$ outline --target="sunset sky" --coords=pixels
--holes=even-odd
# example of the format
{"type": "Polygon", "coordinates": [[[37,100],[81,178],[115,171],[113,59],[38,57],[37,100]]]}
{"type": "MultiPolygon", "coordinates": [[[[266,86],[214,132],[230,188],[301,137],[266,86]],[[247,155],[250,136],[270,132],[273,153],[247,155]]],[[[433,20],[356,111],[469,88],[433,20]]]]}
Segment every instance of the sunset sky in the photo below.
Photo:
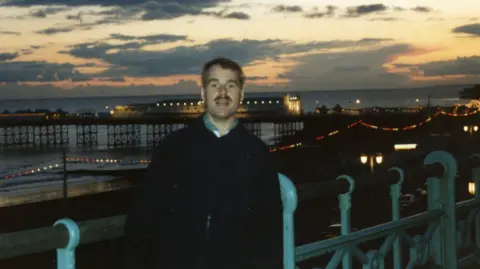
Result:
{"type": "Polygon", "coordinates": [[[480,83],[480,0],[425,0],[421,1],[401,0],[390,0],[367,2],[360,0],[262,0],[220,0],[149,0],[0,0],[0,99],[76,96],[198,93],[199,74],[203,63],[216,56],[225,56],[238,61],[244,66],[247,77],[246,91],[286,91],[406,88],[445,84],[480,83]]]}

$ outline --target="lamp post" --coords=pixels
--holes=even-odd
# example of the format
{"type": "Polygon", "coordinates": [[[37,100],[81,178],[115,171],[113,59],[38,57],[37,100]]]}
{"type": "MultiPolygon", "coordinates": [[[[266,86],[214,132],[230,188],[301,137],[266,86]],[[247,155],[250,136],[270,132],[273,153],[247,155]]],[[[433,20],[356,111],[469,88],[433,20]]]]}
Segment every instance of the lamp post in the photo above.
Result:
{"type": "Polygon", "coordinates": [[[381,154],[373,155],[366,155],[364,154],[360,156],[360,162],[363,164],[368,164],[370,168],[371,172],[375,171],[374,170],[374,166],[376,165],[379,165],[383,163],[383,157],[381,154]]]}
{"type": "Polygon", "coordinates": [[[467,133],[468,133],[471,137],[473,133],[478,131],[479,129],[478,125],[467,125],[463,126],[463,131],[467,133]]]}
{"type": "Polygon", "coordinates": [[[464,132],[469,134],[471,136],[474,132],[478,132],[478,125],[466,125],[462,127],[464,132]]]}

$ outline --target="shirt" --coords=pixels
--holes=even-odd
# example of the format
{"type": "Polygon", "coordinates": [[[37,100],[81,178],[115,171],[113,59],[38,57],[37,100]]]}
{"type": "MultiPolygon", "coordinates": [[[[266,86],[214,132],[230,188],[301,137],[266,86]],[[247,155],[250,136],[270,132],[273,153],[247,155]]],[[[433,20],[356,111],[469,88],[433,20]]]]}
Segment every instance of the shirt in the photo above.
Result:
{"type": "MultiPolygon", "coordinates": [[[[214,133],[218,138],[222,136],[220,132],[216,126],[209,120],[206,114],[203,115],[203,120],[205,125],[207,129],[214,133]]],[[[224,135],[226,135],[234,128],[238,125],[238,119],[235,119],[235,121],[233,125],[224,135]]]]}

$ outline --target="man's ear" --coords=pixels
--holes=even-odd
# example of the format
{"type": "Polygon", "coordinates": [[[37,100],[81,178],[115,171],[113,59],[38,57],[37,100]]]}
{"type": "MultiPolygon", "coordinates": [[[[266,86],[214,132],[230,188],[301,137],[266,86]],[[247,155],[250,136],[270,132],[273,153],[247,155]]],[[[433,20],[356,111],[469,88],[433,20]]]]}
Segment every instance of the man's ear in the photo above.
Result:
{"type": "Polygon", "coordinates": [[[244,98],[244,89],[241,89],[240,94],[240,102],[243,102],[244,98]]]}
{"type": "Polygon", "coordinates": [[[202,101],[205,101],[205,90],[202,86],[201,88],[201,97],[202,101]]]}

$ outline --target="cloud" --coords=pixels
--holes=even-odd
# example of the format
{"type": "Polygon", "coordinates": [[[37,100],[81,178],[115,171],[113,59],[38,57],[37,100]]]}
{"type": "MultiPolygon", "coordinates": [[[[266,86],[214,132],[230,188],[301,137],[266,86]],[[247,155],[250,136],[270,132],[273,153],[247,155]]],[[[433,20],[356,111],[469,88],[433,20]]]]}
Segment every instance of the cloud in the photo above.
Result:
{"type": "Polygon", "coordinates": [[[14,59],[17,57],[18,57],[18,53],[0,53],[0,62],[7,61],[14,59]]]}
{"type": "Polygon", "coordinates": [[[260,60],[274,59],[281,55],[309,52],[315,50],[373,45],[390,40],[386,39],[366,38],[359,40],[349,41],[339,40],[324,42],[313,42],[302,44],[281,40],[243,40],[221,39],[212,41],[205,44],[192,46],[180,46],[169,49],[157,51],[148,51],[140,50],[141,45],[135,42],[119,45],[112,45],[105,43],[91,43],[75,45],[68,51],[63,52],[79,58],[98,58],[109,64],[113,67],[98,76],[119,76],[142,77],[162,76],[188,74],[198,74],[203,64],[214,57],[221,56],[229,57],[244,65],[260,60]],[[118,51],[108,53],[113,49],[117,49],[118,51]]]}
{"type": "Polygon", "coordinates": [[[30,16],[38,18],[45,18],[49,15],[51,15],[66,11],[70,9],[71,8],[63,7],[46,7],[48,8],[37,9],[30,13],[30,16]]]}
{"type": "MultiPolygon", "coordinates": [[[[53,5],[59,5],[72,6],[74,7],[90,5],[109,6],[128,6],[141,4],[152,1],[150,0],[5,0],[1,2],[0,6],[27,6],[46,5],[44,6],[53,5]]],[[[211,4],[215,4],[221,2],[229,2],[226,0],[176,0],[174,1],[172,0],[168,2],[175,2],[184,5],[194,5],[211,4]]],[[[162,0],[157,2],[163,2],[162,0]]]]}
{"type": "Polygon", "coordinates": [[[400,87],[405,86],[409,83],[409,78],[408,74],[397,74],[391,73],[383,66],[388,62],[396,55],[408,52],[413,48],[406,44],[396,44],[370,50],[341,52],[330,52],[292,58],[297,64],[293,69],[279,76],[290,81],[289,85],[295,85],[303,90],[323,90],[346,89],[357,89],[361,88],[366,89],[400,87]]]}
{"type": "Polygon", "coordinates": [[[372,18],[368,20],[371,21],[383,21],[387,22],[392,21],[397,21],[402,20],[402,19],[394,17],[378,17],[376,18],[372,18]]]}
{"type": "Polygon", "coordinates": [[[185,5],[175,2],[160,3],[158,2],[150,1],[145,4],[145,13],[140,17],[144,20],[152,20],[171,19],[186,15],[197,15],[201,14],[201,8],[195,6],[185,5]]]}
{"type": "Polygon", "coordinates": [[[425,13],[432,12],[433,10],[432,8],[424,6],[418,6],[413,8],[410,10],[417,12],[425,13]]]}
{"type": "Polygon", "coordinates": [[[337,11],[337,7],[331,5],[327,5],[329,6],[326,6],[326,10],[323,11],[319,11],[317,7],[314,8],[313,12],[309,12],[305,14],[304,13],[304,17],[311,19],[321,18],[328,17],[333,17],[335,14],[336,9],[337,11]]]}
{"type": "Polygon", "coordinates": [[[358,17],[374,13],[377,13],[385,11],[389,8],[383,4],[371,4],[369,5],[361,5],[347,8],[347,12],[346,17],[358,17]]]}
{"type": "Polygon", "coordinates": [[[151,35],[137,36],[127,35],[116,33],[117,34],[112,34],[110,35],[111,39],[119,40],[124,41],[141,40],[150,42],[161,43],[171,42],[182,41],[186,41],[188,36],[184,35],[160,34],[151,35]]]}
{"type": "Polygon", "coordinates": [[[221,18],[230,19],[246,20],[250,19],[250,15],[247,14],[243,12],[234,12],[227,14],[221,18]]]}
{"type": "Polygon", "coordinates": [[[174,0],[166,2],[159,0],[140,1],[126,0],[78,0],[42,0],[40,4],[37,0],[29,0],[7,1],[3,5],[23,6],[55,4],[60,5],[66,5],[63,7],[51,7],[35,11],[29,15],[44,18],[49,14],[54,14],[63,11],[70,10],[71,6],[90,5],[112,6],[110,10],[99,11],[80,12],[76,14],[69,14],[64,17],[68,20],[80,21],[80,23],[62,27],[52,27],[36,31],[36,33],[46,35],[55,35],[61,33],[66,33],[78,30],[89,30],[101,25],[112,24],[124,24],[138,19],[147,21],[156,20],[169,20],[188,15],[194,16],[201,15],[214,16],[221,19],[229,19],[246,20],[251,19],[249,15],[243,12],[231,12],[227,13],[226,10],[219,12],[208,12],[203,9],[215,7],[217,4],[230,1],[226,0],[174,0]],[[103,16],[94,22],[84,23],[82,19],[83,15],[103,16]]]}
{"type": "Polygon", "coordinates": [[[37,81],[42,82],[66,80],[79,81],[89,80],[89,77],[75,70],[73,64],[58,64],[36,61],[31,61],[27,62],[0,62],[0,82],[14,82],[37,81]]]}
{"type": "Polygon", "coordinates": [[[295,5],[290,6],[286,5],[276,5],[270,10],[273,12],[281,13],[290,12],[294,13],[297,12],[302,12],[303,10],[303,8],[301,6],[295,5]]]}
{"type": "Polygon", "coordinates": [[[472,36],[475,36],[480,37],[480,23],[475,23],[477,24],[470,24],[459,26],[453,29],[452,32],[455,33],[461,33],[468,34],[472,36]]]}
{"type": "Polygon", "coordinates": [[[177,35],[163,34],[139,36],[135,36],[119,34],[111,34],[110,37],[115,40],[130,41],[126,43],[113,45],[105,42],[96,42],[84,43],[71,46],[69,51],[62,51],[59,53],[67,53],[74,56],[89,59],[93,58],[107,60],[111,50],[118,50],[122,51],[136,49],[140,49],[145,46],[155,44],[176,42],[177,41],[187,40],[187,36],[183,35],[177,35]]]}
{"type": "Polygon", "coordinates": [[[44,35],[54,35],[60,33],[66,33],[74,31],[76,29],[82,28],[83,29],[89,29],[89,27],[67,26],[69,27],[51,27],[40,30],[35,32],[36,33],[44,35]]]}
{"type": "Polygon", "coordinates": [[[14,35],[18,36],[22,34],[21,33],[12,31],[0,30],[0,35],[14,35]]]}
{"type": "Polygon", "coordinates": [[[432,76],[460,75],[480,75],[480,56],[474,56],[470,57],[458,57],[457,59],[444,61],[436,61],[418,65],[414,66],[427,77],[432,76]]]}
{"type": "Polygon", "coordinates": [[[198,14],[204,15],[211,16],[222,19],[231,19],[244,20],[248,20],[252,17],[246,13],[242,12],[228,12],[228,9],[223,9],[223,10],[215,12],[216,11],[202,11],[198,14]]]}

